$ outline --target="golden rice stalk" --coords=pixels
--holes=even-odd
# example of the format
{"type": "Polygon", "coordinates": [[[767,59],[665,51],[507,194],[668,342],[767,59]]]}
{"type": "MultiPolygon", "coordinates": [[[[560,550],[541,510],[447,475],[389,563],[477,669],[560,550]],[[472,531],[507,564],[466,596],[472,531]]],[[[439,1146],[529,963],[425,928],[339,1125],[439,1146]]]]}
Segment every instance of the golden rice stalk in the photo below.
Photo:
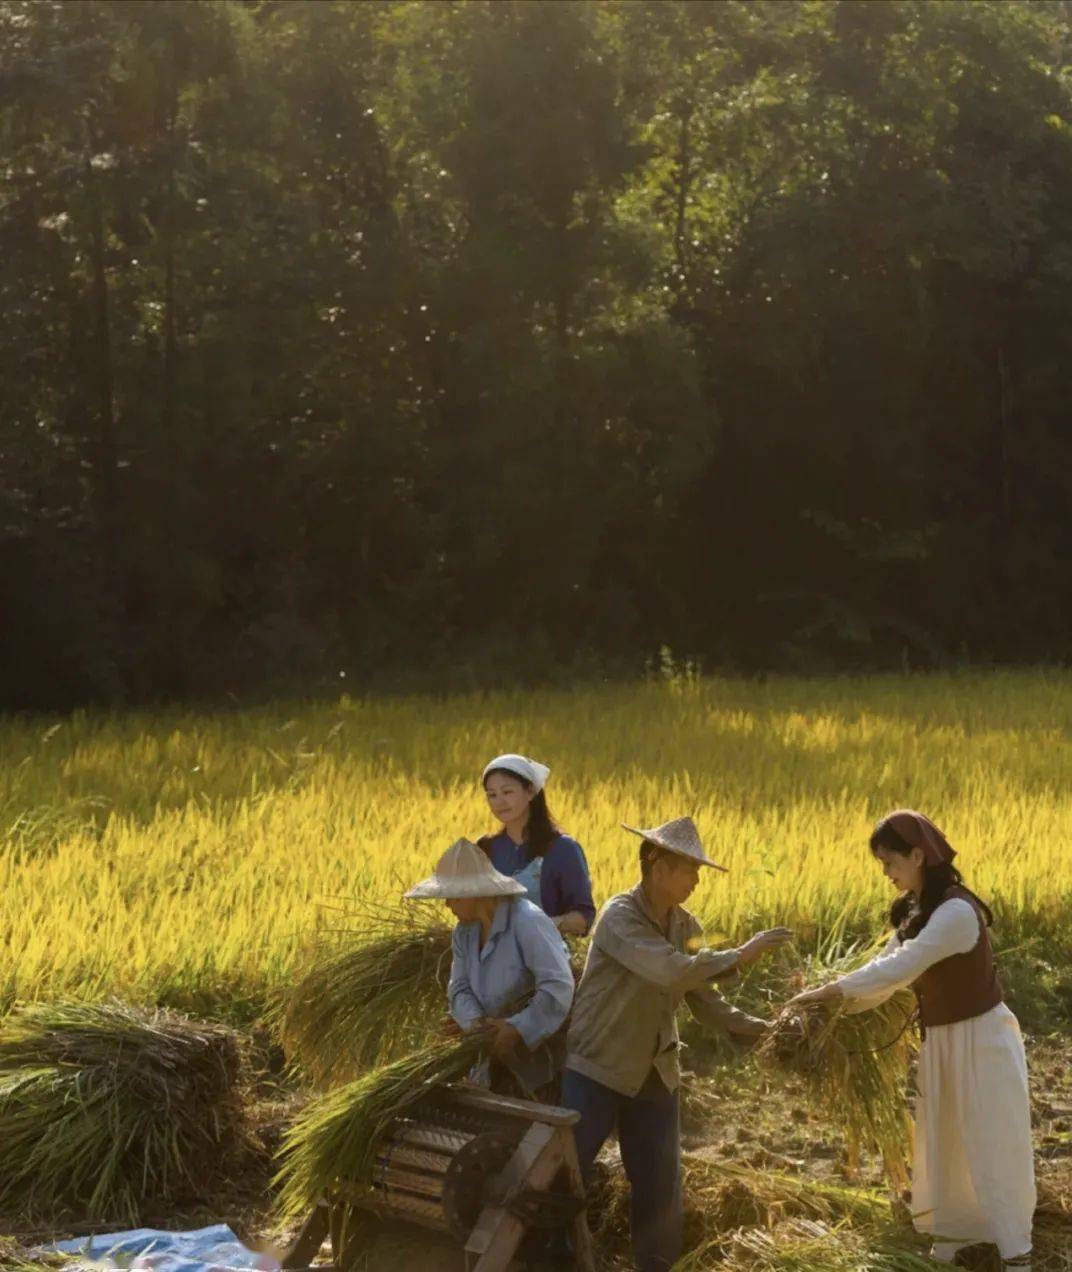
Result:
{"type": "Polygon", "coordinates": [[[347,917],[347,928],[322,936],[313,948],[303,972],[282,1000],[278,1014],[280,1036],[290,1059],[316,1086],[325,1087],[355,1079],[368,1068],[384,1063],[427,1041],[438,1019],[446,1013],[446,987],[450,969],[452,929],[433,907],[380,908],[367,906],[347,917]]]}
{"type": "Polygon", "coordinates": [[[29,1215],[75,1215],[92,1220],[136,1221],[145,1206],[203,1197],[219,1186],[247,1143],[241,1092],[245,1072],[238,1037],[230,1030],[193,1021],[174,1013],[146,1010],[119,1003],[43,1003],[20,1007],[0,1024],[0,1208],[29,1215]]]}
{"type": "MultiPolygon", "coordinates": [[[[875,1230],[890,1220],[889,1200],[874,1190],[780,1172],[740,1167],[687,1153],[682,1157],[685,1245],[705,1250],[723,1234],[747,1226],[771,1227],[789,1220],[808,1219],[833,1225],[847,1223],[875,1230]]],[[[629,1223],[629,1185],[621,1171],[610,1171],[601,1162],[593,1175],[589,1215],[599,1249],[627,1254],[629,1223]]],[[[701,1267],[715,1266],[711,1262],[695,1265],[701,1267]]]]}
{"type": "Polygon", "coordinates": [[[280,1167],[274,1183],[279,1187],[278,1202],[282,1217],[290,1219],[302,1216],[321,1197],[342,1183],[359,1187],[369,1184],[377,1143],[389,1125],[434,1087],[463,1077],[487,1046],[487,1035],[477,1032],[454,1040],[437,1040],[421,1050],[373,1070],[343,1086],[325,1093],[306,1107],[285,1135],[280,1151],[280,1167]]]}
{"type": "MultiPolygon", "coordinates": [[[[347,916],[347,927],[322,936],[313,947],[302,975],[281,1000],[277,1015],[280,1037],[291,1061],[315,1085],[323,1089],[353,1080],[370,1068],[384,1064],[428,1043],[447,1010],[446,990],[451,966],[453,928],[443,919],[441,910],[427,906],[384,907],[367,904],[347,916]]],[[[577,942],[573,948],[574,974],[579,978],[588,942],[577,942]]]]}
{"type": "Polygon", "coordinates": [[[935,1265],[916,1245],[911,1235],[886,1232],[860,1234],[844,1224],[832,1224],[824,1220],[796,1218],[767,1229],[752,1227],[731,1232],[700,1245],[674,1265],[673,1272],[703,1272],[715,1266],[727,1272],[933,1272],[935,1265]]]}
{"type": "Polygon", "coordinates": [[[851,1160],[858,1160],[861,1152],[871,1151],[881,1155],[891,1187],[900,1191],[908,1186],[912,1138],[911,1118],[905,1092],[906,1075],[915,1037],[909,1026],[915,1006],[911,992],[902,991],[874,1010],[850,1015],[843,1004],[829,1012],[824,1005],[787,1006],[773,1019],[771,1029],[756,1048],[755,1057],[760,1066],[793,1073],[802,1079],[805,1099],[843,1132],[851,1160]]]}

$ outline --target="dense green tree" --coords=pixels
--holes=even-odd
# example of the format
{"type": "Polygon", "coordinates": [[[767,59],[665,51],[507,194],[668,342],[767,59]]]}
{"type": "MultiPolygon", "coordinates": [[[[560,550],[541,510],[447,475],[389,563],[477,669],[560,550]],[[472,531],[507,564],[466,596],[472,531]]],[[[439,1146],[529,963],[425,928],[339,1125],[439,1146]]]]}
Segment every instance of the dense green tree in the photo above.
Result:
{"type": "Polygon", "coordinates": [[[1072,334],[1072,11],[1067,3],[812,2],[390,0],[5,0],[0,5],[0,255],[0,693],[13,706],[282,690],[418,672],[485,678],[642,663],[664,645],[712,664],[751,668],[1064,658],[1069,656],[1072,456],[1066,389],[1072,334]]]}

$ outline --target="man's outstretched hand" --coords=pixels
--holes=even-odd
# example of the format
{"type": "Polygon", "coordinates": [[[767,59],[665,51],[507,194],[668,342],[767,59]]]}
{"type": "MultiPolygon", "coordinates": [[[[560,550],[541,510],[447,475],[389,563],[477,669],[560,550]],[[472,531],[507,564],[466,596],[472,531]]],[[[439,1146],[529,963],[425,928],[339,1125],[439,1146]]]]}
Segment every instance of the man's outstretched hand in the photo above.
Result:
{"type": "Polygon", "coordinates": [[[738,966],[746,966],[781,947],[793,939],[793,931],[785,926],[759,932],[754,935],[738,949],[738,966]]]}

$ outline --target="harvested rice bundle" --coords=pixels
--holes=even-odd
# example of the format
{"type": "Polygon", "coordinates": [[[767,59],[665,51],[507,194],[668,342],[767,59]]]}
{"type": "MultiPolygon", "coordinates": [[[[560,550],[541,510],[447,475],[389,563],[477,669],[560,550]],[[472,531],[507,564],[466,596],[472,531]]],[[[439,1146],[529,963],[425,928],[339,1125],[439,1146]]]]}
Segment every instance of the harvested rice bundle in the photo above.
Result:
{"type": "Polygon", "coordinates": [[[445,1009],[445,995],[451,960],[451,926],[428,915],[427,908],[388,909],[368,906],[348,917],[351,928],[322,937],[313,949],[306,970],[282,1003],[279,1013],[280,1036],[290,1057],[315,1084],[324,1087],[352,1080],[365,1071],[425,1042],[445,1009]]]}
{"type": "Polygon", "coordinates": [[[136,1221],[141,1210],[179,1197],[195,1199],[219,1183],[248,1143],[240,1094],[244,1062],[236,1034],[222,1027],[198,1023],[174,1013],[144,1010],[119,1003],[79,1004],[49,1003],[19,1007],[0,1025],[0,1207],[38,1215],[76,1214],[91,1220],[136,1221]]]}
{"type": "MultiPolygon", "coordinates": [[[[850,1015],[842,1005],[830,1012],[820,1004],[784,1007],[754,1053],[759,1065],[790,1072],[801,1077],[806,1098],[843,1132],[851,1160],[858,1160],[861,1151],[874,1151],[882,1157],[890,1184],[898,1190],[908,1187],[912,1124],[904,1087],[915,1036],[909,1025],[915,1008],[912,992],[903,990],[873,1010],[850,1015]]],[[[861,961],[857,953],[837,960],[838,966],[827,964],[824,970],[840,975],[861,961]]]]}
{"type": "MultiPolygon", "coordinates": [[[[371,1067],[383,1064],[426,1044],[446,1011],[446,991],[451,965],[453,928],[421,906],[383,907],[368,904],[347,916],[348,927],[322,936],[311,952],[305,972],[279,1005],[278,1016],[280,1037],[290,1058],[315,1085],[325,1088],[355,1079],[371,1067]]],[[[576,978],[582,973],[587,941],[572,945],[571,961],[576,978]]]]}
{"type": "Polygon", "coordinates": [[[402,1115],[435,1086],[462,1078],[483,1052],[489,1040],[484,1033],[473,1033],[454,1040],[439,1040],[414,1053],[372,1070],[346,1085],[326,1093],[306,1107],[285,1136],[280,1151],[281,1165],[274,1182],[279,1186],[279,1205],[283,1218],[298,1218],[341,1181],[361,1187],[369,1184],[377,1143],[391,1122],[402,1115]]]}

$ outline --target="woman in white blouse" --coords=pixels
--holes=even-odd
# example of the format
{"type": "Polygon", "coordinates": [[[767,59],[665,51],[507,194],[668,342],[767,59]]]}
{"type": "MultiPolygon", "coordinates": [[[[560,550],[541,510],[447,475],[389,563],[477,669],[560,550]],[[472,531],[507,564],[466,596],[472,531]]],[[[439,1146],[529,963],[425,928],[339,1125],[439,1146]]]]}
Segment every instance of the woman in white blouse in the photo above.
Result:
{"type": "Polygon", "coordinates": [[[878,1005],[897,990],[911,984],[918,998],[923,1039],[919,1062],[912,1206],[916,1228],[933,1236],[932,1256],[950,1264],[962,1247],[986,1241],[997,1245],[1006,1268],[1030,1269],[1033,1214],[1036,1200],[1026,1059],[1018,1021],[1003,1001],[988,933],[992,916],[987,906],[961,884],[960,872],[951,864],[955,854],[942,832],[927,818],[914,810],[899,810],[880,820],[871,838],[871,850],[900,894],[890,913],[895,932],[882,956],[827,986],[797,995],[795,1003],[849,999],[848,1011],[863,1011],[878,1005]]]}

